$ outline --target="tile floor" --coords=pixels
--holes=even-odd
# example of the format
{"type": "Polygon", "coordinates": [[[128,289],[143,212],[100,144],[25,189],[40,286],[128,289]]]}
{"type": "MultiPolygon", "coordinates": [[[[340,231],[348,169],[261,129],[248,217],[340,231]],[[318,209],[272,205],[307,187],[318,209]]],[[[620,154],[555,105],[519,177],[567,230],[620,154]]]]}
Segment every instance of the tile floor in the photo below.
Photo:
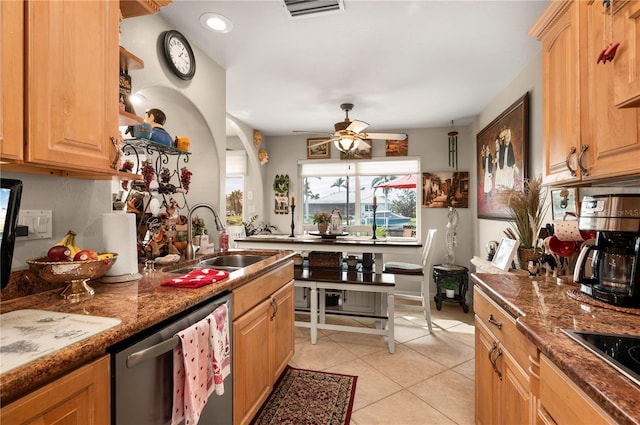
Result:
{"type": "MultiPolygon", "coordinates": [[[[403,307],[399,300],[396,304],[395,327],[395,354],[390,354],[385,336],[371,335],[347,332],[319,330],[317,345],[311,345],[309,329],[296,326],[296,352],[289,364],[293,367],[347,374],[358,376],[351,425],[474,424],[474,338],[473,311],[465,314],[459,305],[444,304],[440,312],[432,305],[433,334],[429,334],[427,324],[419,309],[403,307]]],[[[327,323],[338,323],[354,319],[332,317],[327,319],[327,323]]],[[[360,323],[374,327],[373,321],[358,319],[360,323]]],[[[303,315],[297,320],[306,320],[303,315]]]]}

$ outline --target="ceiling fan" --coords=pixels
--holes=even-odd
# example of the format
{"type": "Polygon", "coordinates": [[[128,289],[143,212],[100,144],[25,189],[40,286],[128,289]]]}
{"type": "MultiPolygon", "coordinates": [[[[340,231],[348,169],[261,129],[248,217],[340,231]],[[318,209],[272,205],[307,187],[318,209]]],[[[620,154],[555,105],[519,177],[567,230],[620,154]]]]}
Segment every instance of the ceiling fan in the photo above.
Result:
{"type": "MultiPolygon", "coordinates": [[[[343,152],[348,153],[356,149],[362,145],[371,146],[364,140],[371,139],[405,140],[408,136],[403,133],[369,133],[363,132],[370,124],[357,120],[349,121],[349,111],[351,111],[354,105],[351,103],[344,103],[340,105],[341,109],[345,111],[346,116],[344,121],[338,122],[334,124],[335,133],[328,133],[329,139],[320,143],[328,143],[333,142],[338,149],[343,152]]],[[[294,131],[294,133],[317,134],[328,134],[323,133],[304,131],[294,131]]]]}

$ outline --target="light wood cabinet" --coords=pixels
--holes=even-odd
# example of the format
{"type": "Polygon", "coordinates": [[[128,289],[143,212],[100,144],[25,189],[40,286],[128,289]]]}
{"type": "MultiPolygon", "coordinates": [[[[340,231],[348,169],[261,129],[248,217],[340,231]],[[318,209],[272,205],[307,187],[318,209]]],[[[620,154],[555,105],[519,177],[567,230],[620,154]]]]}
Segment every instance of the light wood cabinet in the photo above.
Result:
{"type": "Polygon", "coordinates": [[[546,357],[542,355],[540,361],[540,406],[537,416],[540,423],[552,423],[560,425],[584,423],[597,424],[613,424],[617,422],[605,412],[589,397],[579,388],[556,366],[546,357]]]}
{"type": "Polygon", "coordinates": [[[23,38],[24,28],[24,1],[2,1],[0,5],[0,80],[2,95],[0,99],[0,156],[1,160],[18,161],[23,160],[23,77],[24,73],[23,64],[24,58],[23,54],[24,50],[23,38]]]}
{"type": "Polygon", "coordinates": [[[598,56],[603,47],[603,27],[602,2],[594,1],[565,1],[552,2],[529,32],[542,42],[543,70],[543,178],[544,184],[575,184],[610,178],[640,174],[640,115],[637,109],[619,109],[615,107],[614,94],[614,67],[612,63],[597,63],[598,56]]]}
{"type": "Polygon", "coordinates": [[[625,0],[613,2],[614,10],[614,38],[621,42],[613,63],[614,73],[614,97],[615,105],[619,107],[640,107],[640,0],[625,0]]]}
{"type": "Polygon", "coordinates": [[[294,353],[294,296],[293,263],[289,262],[286,266],[281,267],[233,291],[233,334],[234,346],[233,355],[234,373],[233,393],[234,424],[246,424],[251,421],[272,390],[274,384],[285,368],[294,353]]]}
{"type": "Polygon", "coordinates": [[[515,320],[476,288],[474,295],[474,305],[476,330],[475,345],[475,356],[476,384],[475,395],[477,424],[525,424],[532,423],[534,404],[528,372],[530,355],[537,356],[537,350],[515,327],[515,320]]]}
{"type": "Polygon", "coordinates": [[[0,408],[0,423],[17,425],[22,424],[63,425],[102,425],[110,423],[110,363],[109,356],[105,356],[100,359],[82,367],[11,403],[0,408]]]}

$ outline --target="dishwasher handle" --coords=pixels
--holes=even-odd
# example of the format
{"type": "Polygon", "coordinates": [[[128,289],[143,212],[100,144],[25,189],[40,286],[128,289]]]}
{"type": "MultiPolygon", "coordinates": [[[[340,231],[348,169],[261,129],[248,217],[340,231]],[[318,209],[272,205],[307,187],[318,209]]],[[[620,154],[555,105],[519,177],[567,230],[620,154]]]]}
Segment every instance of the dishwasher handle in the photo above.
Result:
{"type": "Polygon", "coordinates": [[[177,347],[180,343],[180,339],[177,335],[172,338],[159,343],[153,346],[128,355],[126,363],[127,368],[132,368],[141,363],[149,359],[157,357],[177,347]]]}

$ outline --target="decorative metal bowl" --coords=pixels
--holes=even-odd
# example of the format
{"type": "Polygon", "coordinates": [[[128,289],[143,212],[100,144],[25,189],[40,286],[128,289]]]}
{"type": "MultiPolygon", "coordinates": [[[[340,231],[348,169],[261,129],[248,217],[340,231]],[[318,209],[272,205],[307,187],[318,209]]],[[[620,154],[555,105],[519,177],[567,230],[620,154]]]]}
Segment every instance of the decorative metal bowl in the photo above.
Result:
{"type": "Polygon", "coordinates": [[[59,294],[65,299],[75,302],[91,297],[95,291],[87,283],[89,280],[96,279],[103,276],[113,265],[117,259],[118,253],[98,253],[98,255],[111,254],[111,258],[106,258],[94,260],[76,261],[63,261],[55,262],[49,261],[47,257],[36,258],[25,261],[29,266],[31,271],[44,280],[50,283],[68,283],[68,286],[59,294]]]}

